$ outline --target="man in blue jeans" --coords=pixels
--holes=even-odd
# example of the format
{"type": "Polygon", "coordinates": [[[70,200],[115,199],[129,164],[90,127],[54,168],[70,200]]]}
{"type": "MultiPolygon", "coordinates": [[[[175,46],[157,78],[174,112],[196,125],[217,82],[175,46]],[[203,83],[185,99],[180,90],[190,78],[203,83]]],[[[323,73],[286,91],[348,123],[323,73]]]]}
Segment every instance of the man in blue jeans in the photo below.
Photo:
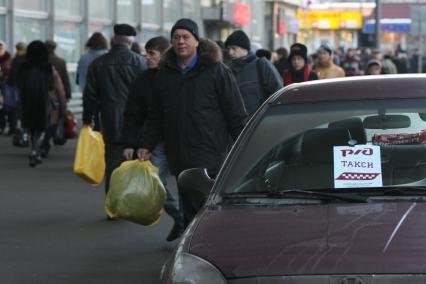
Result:
{"type": "MultiPolygon", "coordinates": [[[[123,136],[124,144],[123,156],[128,160],[135,158],[135,150],[141,138],[140,136],[145,122],[149,106],[153,96],[152,89],[162,53],[169,47],[169,40],[163,37],[156,37],[149,40],[145,45],[148,70],[133,83],[130,90],[128,99],[124,114],[123,136]]],[[[160,141],[153,151],[151,157],[151,163],[159,169],[159,175],[162,182],[166,189],[167,197],[164,207],[166,213],[172,217],[175,223],[167,238],[167,241],[172,241],[178,238],[182,232],[184,227],[182,215],[176,204],[176,200],[167,188],[167,178],[169,175],[169,170],[167,158],[164,149],[163,143],[160,141]]]]}
{"type": "Polygon", "coordinates": [[[168,236],[166,240],[168,241],[172,241],[179,237],[182,233],[184,229],[183,217],[181,213],[176,204],[176,201],[167,186],[167,179],[170,173],[169,171],[167,158],[165,152],[163,142],[160,142],[154,149],[151,156],[151,161],[153,165],[159,168],[159,175],[162,182],[166,190],[167,197],[164,205],[164,209],[168,215],[169,215],[173,218],[175,222],[174,226],[168,236]]]}

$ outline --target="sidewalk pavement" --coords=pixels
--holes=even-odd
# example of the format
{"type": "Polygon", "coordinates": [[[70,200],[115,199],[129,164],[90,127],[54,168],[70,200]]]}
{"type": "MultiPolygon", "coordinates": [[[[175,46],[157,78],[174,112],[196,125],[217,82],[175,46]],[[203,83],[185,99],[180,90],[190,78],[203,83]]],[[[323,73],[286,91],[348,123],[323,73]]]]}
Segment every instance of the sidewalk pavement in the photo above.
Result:
{"type": "Polygon", "coordinates": [[[28,166],[28,157],[29,148],[17,148],[12,146],[11,137],[0,135],[0,283],[41,283],[45,284],[72,283],[158,283],[161,267],[177,243],[167,243],[165,239],[172,225],[172,221],[167,215],[163,215],[159,223],[151,227],[146,227],[125,221],[105,221],[106,215],[103,206],[104,194],[103,186],[92,187],[72,173],[72,169],[76,140],[70,140],[63,146],[53,146],[49,156],[42,164],[33,169],[28,166]]]}

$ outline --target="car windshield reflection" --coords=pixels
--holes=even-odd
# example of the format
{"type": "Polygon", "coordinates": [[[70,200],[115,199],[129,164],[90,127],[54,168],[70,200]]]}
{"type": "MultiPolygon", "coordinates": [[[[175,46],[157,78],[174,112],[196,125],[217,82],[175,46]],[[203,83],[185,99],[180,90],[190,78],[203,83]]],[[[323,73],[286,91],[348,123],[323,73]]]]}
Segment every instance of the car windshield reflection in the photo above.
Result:
{"type": "MultiPolygon", "coordinates": [[[[259,123],[253,132],[250,140],[241,152],[241,159],[236,161],[243,163],[235,172],[235,182],[222,191],[222,195],[227,199],[249,194],[264,194],[269,198],[312,198],[342,202],[344,197],[336,198],[333,194],[344,194],[376,196],[393,196],[423,195],[426,191],[424,179],[426,178],[426,119],[422,112],[414,106],[414,101],[408,102],[406,106],[396,105],[391,102],[347,104],[337,111],[335,106],[325,104],[321,107],[307,106],[298,113],[297,106],[281,106],[271,110],[259,123]]],[[[354,199],[358,202],[366,202],[366,199],[354,199]]],[[[355,197],[347,197],[348,201],[355,197]]]]}

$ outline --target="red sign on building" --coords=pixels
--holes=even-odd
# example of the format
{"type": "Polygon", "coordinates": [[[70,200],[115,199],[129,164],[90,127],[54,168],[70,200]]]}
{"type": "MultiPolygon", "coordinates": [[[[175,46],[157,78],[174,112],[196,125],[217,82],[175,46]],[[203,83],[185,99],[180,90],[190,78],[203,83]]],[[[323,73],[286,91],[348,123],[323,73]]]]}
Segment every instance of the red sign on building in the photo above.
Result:
{"type": "Polygon", "coordinates": [[[284,20],[280,19],[277,22],[277,33],[280,35],[284,35],[286,32],[286,26],[284,20]]]}
{"type": "Polygon", "coordinates": [[[250,5],[242,3],[234,3],[233,6],[233,12],[232,22],[237,25],[244,26],[250,24],[251,18],[251,9],[250,5]]]}

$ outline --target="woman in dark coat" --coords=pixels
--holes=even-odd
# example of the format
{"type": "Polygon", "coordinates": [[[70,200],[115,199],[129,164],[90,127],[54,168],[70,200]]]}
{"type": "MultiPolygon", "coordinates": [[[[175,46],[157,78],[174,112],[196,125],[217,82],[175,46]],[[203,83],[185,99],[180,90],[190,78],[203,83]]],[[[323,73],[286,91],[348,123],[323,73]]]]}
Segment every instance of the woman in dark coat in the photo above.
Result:
{"type": "Polygon", "coordinates": [[[46,45],[40,41],[33,41],[28,45],[26,59],[19,70],[18,85],[22,101],[22,127],[26,128],[30,131],[31,139],[31,151],[29,157],[29,162],[30,166],[34,167],[42,161],[42,154],[46,155],[50,146],[49,141],[53,134],[56,128],[60,114],[66,112],[66,102],[64,89],[58,73],[48,61],[48,51],[46,45]]]}
{"type": "Polygon", "coordinates": [[[291,85],[289,84],[314,80],[318,80],[316,73],[312,72],[309,63],[308,65],[307,49],[305,45],[298,43],[296,43],[291,46],[290,53],[288,59],[290,66],[288,70],[284,72],[283,76],[284,86],[291,85]]]}

